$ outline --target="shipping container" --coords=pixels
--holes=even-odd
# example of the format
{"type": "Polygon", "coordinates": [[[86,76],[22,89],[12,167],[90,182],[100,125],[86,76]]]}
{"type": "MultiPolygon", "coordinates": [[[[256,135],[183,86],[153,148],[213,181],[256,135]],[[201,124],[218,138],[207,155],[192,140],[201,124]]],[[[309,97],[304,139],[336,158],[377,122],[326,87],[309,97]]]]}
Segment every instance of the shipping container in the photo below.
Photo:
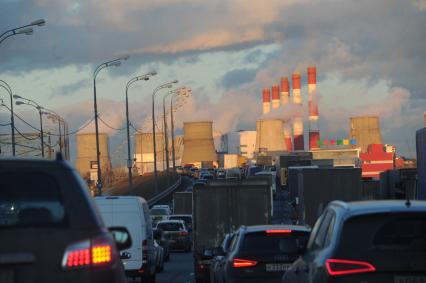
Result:
{"type": "Polygon", "coordinates": [[[220,245],[225,234],[235,231],[242,225],[256,225],[269,224],[271,220],[271,201],[270,184],[263,178],[255,178],[238,181],[216,180],[206,185],[195,185],[193,189],[193,246],[196,281],[208,279],[208,268],[209,260],[203,256],[205,249],[209,249],[220,245]]]}
{"type": "Polygon", "coordinates": [[[334,200],[351,201],[362,200],[361,169],[357,168],[298,168],[290,167],[289,172],[288,183],[290,196],[290,200],[294,207],[294,216],[298,224],[307,224],[312,227],[317,219],[329,202],[334,200]]]}
{"type": "Polygon", "coordinates": [[[192,214],[192,192],[177,192],[173,193],[173,208],[174,214],[192,214]]]}
{"type": "Polygon", "coordinates": [[[416,133],[416,140],[417,162],[418,178],[417,187],[417,199],[424,200],[426,200],[426,128],[425,128],[418,130],[416,133]]]}

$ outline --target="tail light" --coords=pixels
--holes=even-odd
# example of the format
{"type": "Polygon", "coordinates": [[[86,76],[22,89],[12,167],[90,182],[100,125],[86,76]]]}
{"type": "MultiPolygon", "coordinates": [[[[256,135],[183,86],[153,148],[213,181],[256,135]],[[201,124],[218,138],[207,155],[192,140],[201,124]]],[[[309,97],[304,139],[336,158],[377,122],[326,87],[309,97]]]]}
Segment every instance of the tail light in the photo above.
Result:
{"type": "Polygon", "coordinates": [[[233,267],[236,268],[252,267],[257,265],[257,261],[244,259],[236,258],[233,261],[233,267]]]}
{"type": "Polygon", "coordinates": [[[273,230],[266,230],[266,234],[268,235],[281,234],[291,234],[292,232],[292,230],[288,229],[275,229],[273,230]]]}
{"type": "Polygon", "coordinates": [[[104,237],[100,237],[93,239],[89,239],[70,245],[65,250],[62,261],[62,267],[65,269],[81,268],[95,266],[101,266],[106,265],[112,263],[113,259],[113,253],[114,251],[113,246],[109,239],[104,237]]]}
{"type": "Polygon", "coordinates": [[[372,272],[376,271],[376,268],[371,264],[367,262],[359,261],[348,260],[336,259],[327,259],[326,262],[326,267],[329,275],[334,276],[354,274],[361,273],[372,272]]]}
{"type": "Polygon", "coordinates": [[[146,263],[148,258],[148,243],[147,239],[146,239],[142,241],[142,252],[143,250],[142,257],[143,263],[146,263]]]}
{"type": "Polygon", "coordinates": [[[179,231],[179,236],[188,236],[188,232],[186,231],[181,231],[180,233],[179,231]]]}

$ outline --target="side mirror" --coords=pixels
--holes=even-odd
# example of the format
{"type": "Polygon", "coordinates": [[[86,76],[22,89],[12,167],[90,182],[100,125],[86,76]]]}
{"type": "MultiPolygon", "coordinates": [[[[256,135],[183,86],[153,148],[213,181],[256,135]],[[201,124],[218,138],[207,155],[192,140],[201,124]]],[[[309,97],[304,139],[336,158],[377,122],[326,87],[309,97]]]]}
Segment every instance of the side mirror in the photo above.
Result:
{"type": "Polygon", "coordinates": [[[222,247],[215,247],[213,250],[213,256],[223,256],[227,253],[225,253],[222,247]]]}
{"type": "Polygon", "coordinates": [[[132,244],[131,236],[130,235],[128,231],[125,227],[110,227],[109,230],[111,233],[113,237],[116,244],[116,246],[118,250],[124,250],[129,248],[132,244]]]}
{"type": "Polygon", "coordinates": [[[206,259],[212,259],[213,257],[213,250],[211,249],[205,249],[203,253],[203,257],[206,259]]]}
{"type": "Polygon", "coordinates": [[[155,240],[160,241],[162,238],[162,231],[158,229],[155,229],[153,232],[153,236],[155,240]]]}

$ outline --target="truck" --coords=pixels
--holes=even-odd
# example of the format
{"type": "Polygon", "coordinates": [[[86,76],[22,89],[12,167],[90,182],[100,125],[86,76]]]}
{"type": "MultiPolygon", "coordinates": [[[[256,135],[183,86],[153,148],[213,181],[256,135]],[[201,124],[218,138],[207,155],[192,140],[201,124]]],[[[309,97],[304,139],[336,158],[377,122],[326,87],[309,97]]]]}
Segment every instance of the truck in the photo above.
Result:
{"type": "Polygon", "coordinates": [[[292,218],[297,224],[313,226],[327,204],[333,200],[352,201],[362,200],[362,189],[361,168],[317,168],[289,167],[288,181],[289,199],[294,209],[292,218]]]}
{"type": "Polygon", "coordinates": [[[417,191],[416,193],[417,199],[424,200],[426,200],[426,127],[421,129],[416,132],[416,140],[417,162],[417,172],[418,176],[417,191]]]}
{"type": "Polygon", "coordinates": [[[192,214],[192,192],[177,192],[173,193],[173,213],[176,214],[192,214]]]}
{"type": "Polygon", "coordinates": [[[242,225],[261,225],[270,223],[272,207],[270,185],[266,179],[262,178],[253,178],[255,179],[235,180],[215,180],[205,185],[195,185],[193,189],[193,248],[195,277],[197,282],[208,281],[209,275],[209,266],[211,257],[204,252],[220,245],[224,235],[235,231],[242,225]]]}

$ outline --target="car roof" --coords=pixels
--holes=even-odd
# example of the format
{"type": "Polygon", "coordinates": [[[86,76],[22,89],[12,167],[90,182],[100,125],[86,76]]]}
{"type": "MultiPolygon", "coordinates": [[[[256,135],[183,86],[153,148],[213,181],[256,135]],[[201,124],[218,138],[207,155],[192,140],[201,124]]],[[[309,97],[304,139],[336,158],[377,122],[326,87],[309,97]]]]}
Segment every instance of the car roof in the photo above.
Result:
{"type": "Polygon", "coordinates": [[[170,217],[192,217],[192,215],[190,214],[174,214],[172,215],[168,216],[170,217]]]}
{"type": "Polygon", "coordinates": [[[47,169],[56,169],[60,168],[62,169],[73,170],[71,164],[64,160],[51,160],[36,158],[24,158],[16,157],[14,158],[0,158],[0,169],[13,169],[17,168],[22,169],[30,168],[47,169]]]}
{"type": "Polygon", "coordinates": [[[142,202],[143,203],[147,203],[147,202],[144,198],[137,196],[97,196],[93,199],[97,200],[110,199],[127,200],[132,200],[136,199],[142,202]]]}
{"type": "Polygon", "coordinates": [[[157,225],[163,223],[180,223],[184,224],[186,223],[182,220],[164,220],[157,222],[157,225]]]}
{"type": "Polygon", "coordinates": [[[290,230],[304,232],[310,232],[311,230],[308,226],[294,225],[256,225],[252,226],[243,226],[242,229],[243,229],[247,232],[259,232],[267,230],[281,230],[279,229],[286,230],[290,230]]]}
{"type": "Polygon", "coordinates": [[[409,205],[407,205],[407,200],[376,200],[374,201],[360,201],[352,202],[334,201],[329,204],[330,207],[335,207],[335,208],[343,210],[345,214],[349,216],[356,215],[363,215],[380,213],[417,212],[426,212],[426,201],[410,200],[409,205]]]}

